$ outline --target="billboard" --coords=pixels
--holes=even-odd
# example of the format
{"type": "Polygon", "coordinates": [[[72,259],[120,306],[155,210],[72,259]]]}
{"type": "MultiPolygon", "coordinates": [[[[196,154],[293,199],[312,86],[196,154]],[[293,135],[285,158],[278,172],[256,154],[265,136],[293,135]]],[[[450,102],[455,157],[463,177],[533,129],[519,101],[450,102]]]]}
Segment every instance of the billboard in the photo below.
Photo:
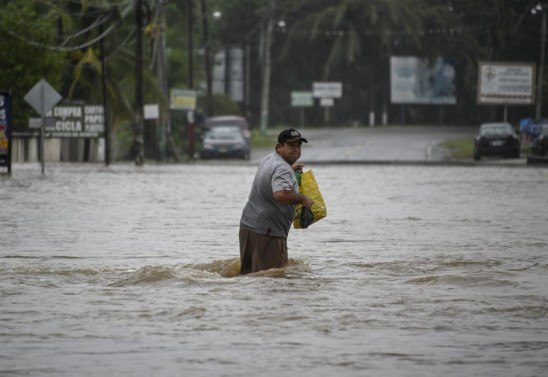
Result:
{"type": "Polygon", "coordinates": [[[105,131],[104,108],[102,105],[68,105],[62,105],[54,106],[53,109],[47,112],[44,125],[45,137],[58,138],[95,138],[102,137],[105,131]],[[46,120],[51,119],[51,121],[46,120]]]}
{"type": "Polygon", "coordinates": [[[6,92],[0,92],[0,167],[6,167],[9,174],[11,171],[11,100],[11,95],[6,92]]]}
{"type": "Polygon", "coordinates": [[[452,64],[440,57],[431,60],[415,57],[400,57],[392,56],[390,59],[390,83],[391,103],[398,104],[456,104],[455,85],[455,70],[452,64]]]}
{"type": "Polygon", "coordinates": [[[477,100],[478,104],[529,105],[534,104],[535,64],[531,63],[488,62],[480,62],[478,68],[478,93],[477,100]]]}
{"type": "Polygon", "coordinates": [[[236,102],[244,102],[244,51],[240,48],[228,48],[216,53],[214,57],[213,76],[213,93],[229,95],[236,102]]]}

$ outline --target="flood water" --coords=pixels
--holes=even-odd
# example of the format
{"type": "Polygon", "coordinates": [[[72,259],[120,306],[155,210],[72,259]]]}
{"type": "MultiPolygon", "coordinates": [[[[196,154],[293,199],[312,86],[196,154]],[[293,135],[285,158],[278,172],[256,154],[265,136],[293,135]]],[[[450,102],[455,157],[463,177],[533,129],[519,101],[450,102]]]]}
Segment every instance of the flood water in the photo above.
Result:
{"type": "Polygon", "coordinates": [[[407,166],[306,166],[313,170],[327,205],[328,217],[304,230],[292,229],[288,240],[290,263],[286,268],[238,277],[238,222],[256,170],[254,164],[212,163],[205,164],[132,166],[48,165],[43,178],[38,165],[14,165],[12,177],[0,179],[0,376],[480,376],[548,376],[548,168],[407,166]]]}

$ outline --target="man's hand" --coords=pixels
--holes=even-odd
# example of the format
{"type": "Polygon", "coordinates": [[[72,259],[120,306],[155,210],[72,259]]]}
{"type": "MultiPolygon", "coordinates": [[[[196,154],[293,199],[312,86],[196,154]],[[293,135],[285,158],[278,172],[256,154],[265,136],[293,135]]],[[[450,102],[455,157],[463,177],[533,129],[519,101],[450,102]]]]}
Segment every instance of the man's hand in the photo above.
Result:
{"type": "Polygon", "coordinates": [[[311,198],[304,196],[303,201],[302,203],[301,203],[303,207],[310,208],[313,204],[313,200],[311,198]]]}
{"type": "Polygon", "coordinates": [[[298,172],[302,173],[302,169],[304,166],[304,164],[299,163],[295,163],[292,165],[292,169],[295,171],[300,171],[298,172]]]}
{"type": "Polygon", "coordinates": [[[291,191],[287,190],[281,190],[273,193],[274,199],[284,204],[293,205],[301,204],[305,207],[310,208],[314,201],[310,198],[301,194],[295,193],[291,191]]]}

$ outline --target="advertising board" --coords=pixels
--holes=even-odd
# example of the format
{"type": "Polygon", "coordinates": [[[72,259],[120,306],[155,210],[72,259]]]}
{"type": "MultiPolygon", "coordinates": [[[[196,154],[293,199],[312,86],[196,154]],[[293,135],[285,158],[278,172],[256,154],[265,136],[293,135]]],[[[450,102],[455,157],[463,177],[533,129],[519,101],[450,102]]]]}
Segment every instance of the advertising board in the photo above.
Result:
{"type": "Polygon", "coordinates": [[[455,85],[455,70],[452,64],[440,57],[431,60],[415,57],[400,57],[392,56],[390,59],[390,81],[391,103],[398,104],[456,104],[455,85]]]}
{"type": "Polygon", "coordinates": [[[105,130],[104,109],[103,105],[59,105],[47,112],[45,120],[50,119],[50,121],[45,121],[44,125],[45,137],[56,138],[97,138],[102,136],[105,130]]]}
{"type": "Polygon", "coordinates": [[[11,115],[11,97],[9,93],[5,92],[0,92],[0,167],[6,167],[9,174],[11,171],[11,123],[10,119],[11,115]]]}
{"type": "Polygon", "coordinates": [[[530,105],[534,104],[535,98],[534,93],[535,71],[535,64],[531,63],[495,62],[480,62],[478,68],[478,91],[477,100],[478,104],[526,105],[530,105]]]}

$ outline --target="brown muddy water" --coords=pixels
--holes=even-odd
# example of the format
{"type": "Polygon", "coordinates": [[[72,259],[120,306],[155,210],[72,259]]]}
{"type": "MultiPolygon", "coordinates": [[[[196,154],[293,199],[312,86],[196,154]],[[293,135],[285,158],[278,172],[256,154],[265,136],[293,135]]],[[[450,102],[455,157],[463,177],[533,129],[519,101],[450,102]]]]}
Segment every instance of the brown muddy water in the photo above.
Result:
{"type": "Polygon", "coordinates": [[[14,165],[12,178],[0,178],[0,376],[500,376],[548,376],[548,170],[532,168],[393,166],[312,166],[328,208],[328,216],[306,230],[291,230],[289,240],[290,264],[286,268],[238,277],[238,223],[255,171],[254,164],[214,163],[205,164],[132,166],[49,165],[43,178],[37,165],[14,165]]]}

